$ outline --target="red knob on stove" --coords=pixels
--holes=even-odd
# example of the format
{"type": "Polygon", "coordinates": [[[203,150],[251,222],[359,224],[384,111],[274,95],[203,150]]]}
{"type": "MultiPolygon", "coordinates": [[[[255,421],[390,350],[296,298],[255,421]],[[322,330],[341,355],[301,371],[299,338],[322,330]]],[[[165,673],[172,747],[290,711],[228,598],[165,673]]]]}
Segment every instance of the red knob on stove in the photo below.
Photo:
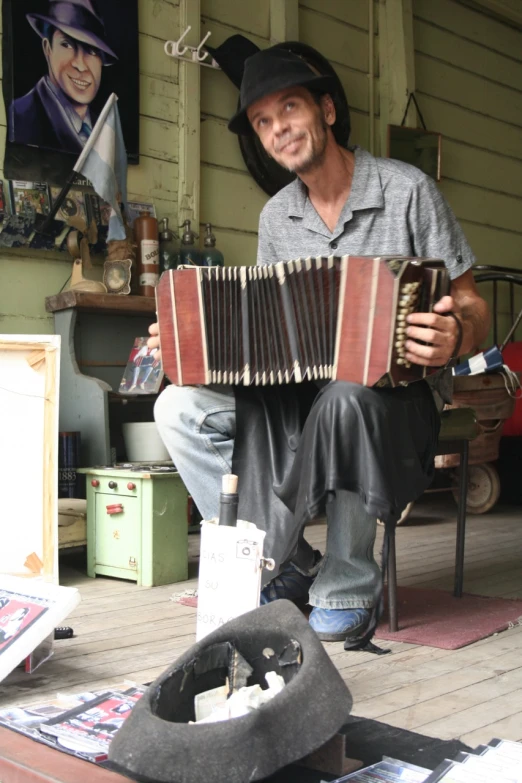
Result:
{"type": "Polygon", "coordinates": [[[91,482],[91,486],[95,487],[95,488],[99,486],[100,483],[99,480],[93,479],[91,482]]]}
{"type": "Polygon", "coordinates": [[[134,483],[130,482],[127,484],[127,488],[128,490],[132,490],[136,489],[136,485],[134,483]]]}

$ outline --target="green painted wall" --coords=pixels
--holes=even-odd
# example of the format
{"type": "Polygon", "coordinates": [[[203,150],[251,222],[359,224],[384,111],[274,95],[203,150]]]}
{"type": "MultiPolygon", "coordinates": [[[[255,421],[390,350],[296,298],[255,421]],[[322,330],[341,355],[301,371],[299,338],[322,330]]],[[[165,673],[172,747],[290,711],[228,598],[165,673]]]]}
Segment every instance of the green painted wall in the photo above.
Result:
{"type": "MultiPolygon", "coordinates": [[[[416,85],[418,101],[428,128],[442,132],[442,189],[452,205],[480,263],[522,268],[522,31],[487,16],[454,0],[413,0],[416,85]]],[[[511,324],[506,289],[499,289],[500,337],[504,336],[511,324]]],[[[491,301],[493,287],[484,284],[480,291],[491,301]]],[[[522,308],[522,291],[517,291],[515,307],[522,308]]]]}

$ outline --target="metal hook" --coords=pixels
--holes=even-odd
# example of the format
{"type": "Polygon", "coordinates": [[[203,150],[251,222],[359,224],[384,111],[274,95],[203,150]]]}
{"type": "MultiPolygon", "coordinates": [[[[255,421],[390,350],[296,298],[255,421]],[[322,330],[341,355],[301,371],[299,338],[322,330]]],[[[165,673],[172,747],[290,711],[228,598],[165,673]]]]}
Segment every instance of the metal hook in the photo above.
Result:
{"type": "Polygon", "coordinates": [[[174,55],[181,57],[185,54],[189,47],[185,46],[180,50],[180,44],[191,30],[191,26],[189,25],[181,36],[176,43],[175,41],[173,47],[174,51],[174,55]]]}
{"type": "Polygon", "coordinates": [[[206,58],[209,54],[209,52],[204,52],[202,57],[200,53],[202,48],[208,39],[211,35],[211,31],[208,31],[206,35],[200,43],[196,50],[195,54],[197,57],[197,61],[201,62],[206,59],[206,58]]]}

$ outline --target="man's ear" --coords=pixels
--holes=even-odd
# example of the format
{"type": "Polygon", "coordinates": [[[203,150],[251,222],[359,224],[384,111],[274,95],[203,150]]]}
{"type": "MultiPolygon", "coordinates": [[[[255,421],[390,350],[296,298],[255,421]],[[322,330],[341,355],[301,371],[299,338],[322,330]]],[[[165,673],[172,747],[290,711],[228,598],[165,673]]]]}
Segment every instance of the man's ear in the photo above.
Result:
{"type": "Polygon", "coordinates": [[[51,46],[50,41],[46,38],[45,37],[42,41],[42,47],[45,58],[48,60],[51,52],[51,46]]]}
{"type": "Polygon", "coordinates": [[[336,111],[334,102],[332,98],[329,94],[325,94],[321,96],[321,105],[323,112],[324,118],[328,125],[332,126],[336,120],[336,111]]]}

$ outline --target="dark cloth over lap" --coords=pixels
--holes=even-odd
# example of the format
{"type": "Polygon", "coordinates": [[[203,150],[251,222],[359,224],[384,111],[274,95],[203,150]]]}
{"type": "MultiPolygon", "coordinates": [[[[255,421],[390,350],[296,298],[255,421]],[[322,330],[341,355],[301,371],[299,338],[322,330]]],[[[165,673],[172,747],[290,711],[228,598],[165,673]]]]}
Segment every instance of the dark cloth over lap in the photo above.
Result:
{"type": "MultiPolygon", "coordinates": [[[[358,492],[369,514],[387,523],[396,522],[407,503],[418,498],[432,482],[434,467],[434,456],[441,421],[431,392],[426,383],[419,381],[406,387],[388,388],[370,388],[346,382],[331,382],[319,391],[313,382],[275,387],[236,387],[236,435],[232,469],[239,477],[239,516],[267,531],[264,550],[265,556],[274,558],[278,567],[295,553],[300,529],[307,521],[323,514],[329,497],[338,490],[358,492]]],[[[275,572],[265,572],[265,579],[271,579],[275,572]]]]}

